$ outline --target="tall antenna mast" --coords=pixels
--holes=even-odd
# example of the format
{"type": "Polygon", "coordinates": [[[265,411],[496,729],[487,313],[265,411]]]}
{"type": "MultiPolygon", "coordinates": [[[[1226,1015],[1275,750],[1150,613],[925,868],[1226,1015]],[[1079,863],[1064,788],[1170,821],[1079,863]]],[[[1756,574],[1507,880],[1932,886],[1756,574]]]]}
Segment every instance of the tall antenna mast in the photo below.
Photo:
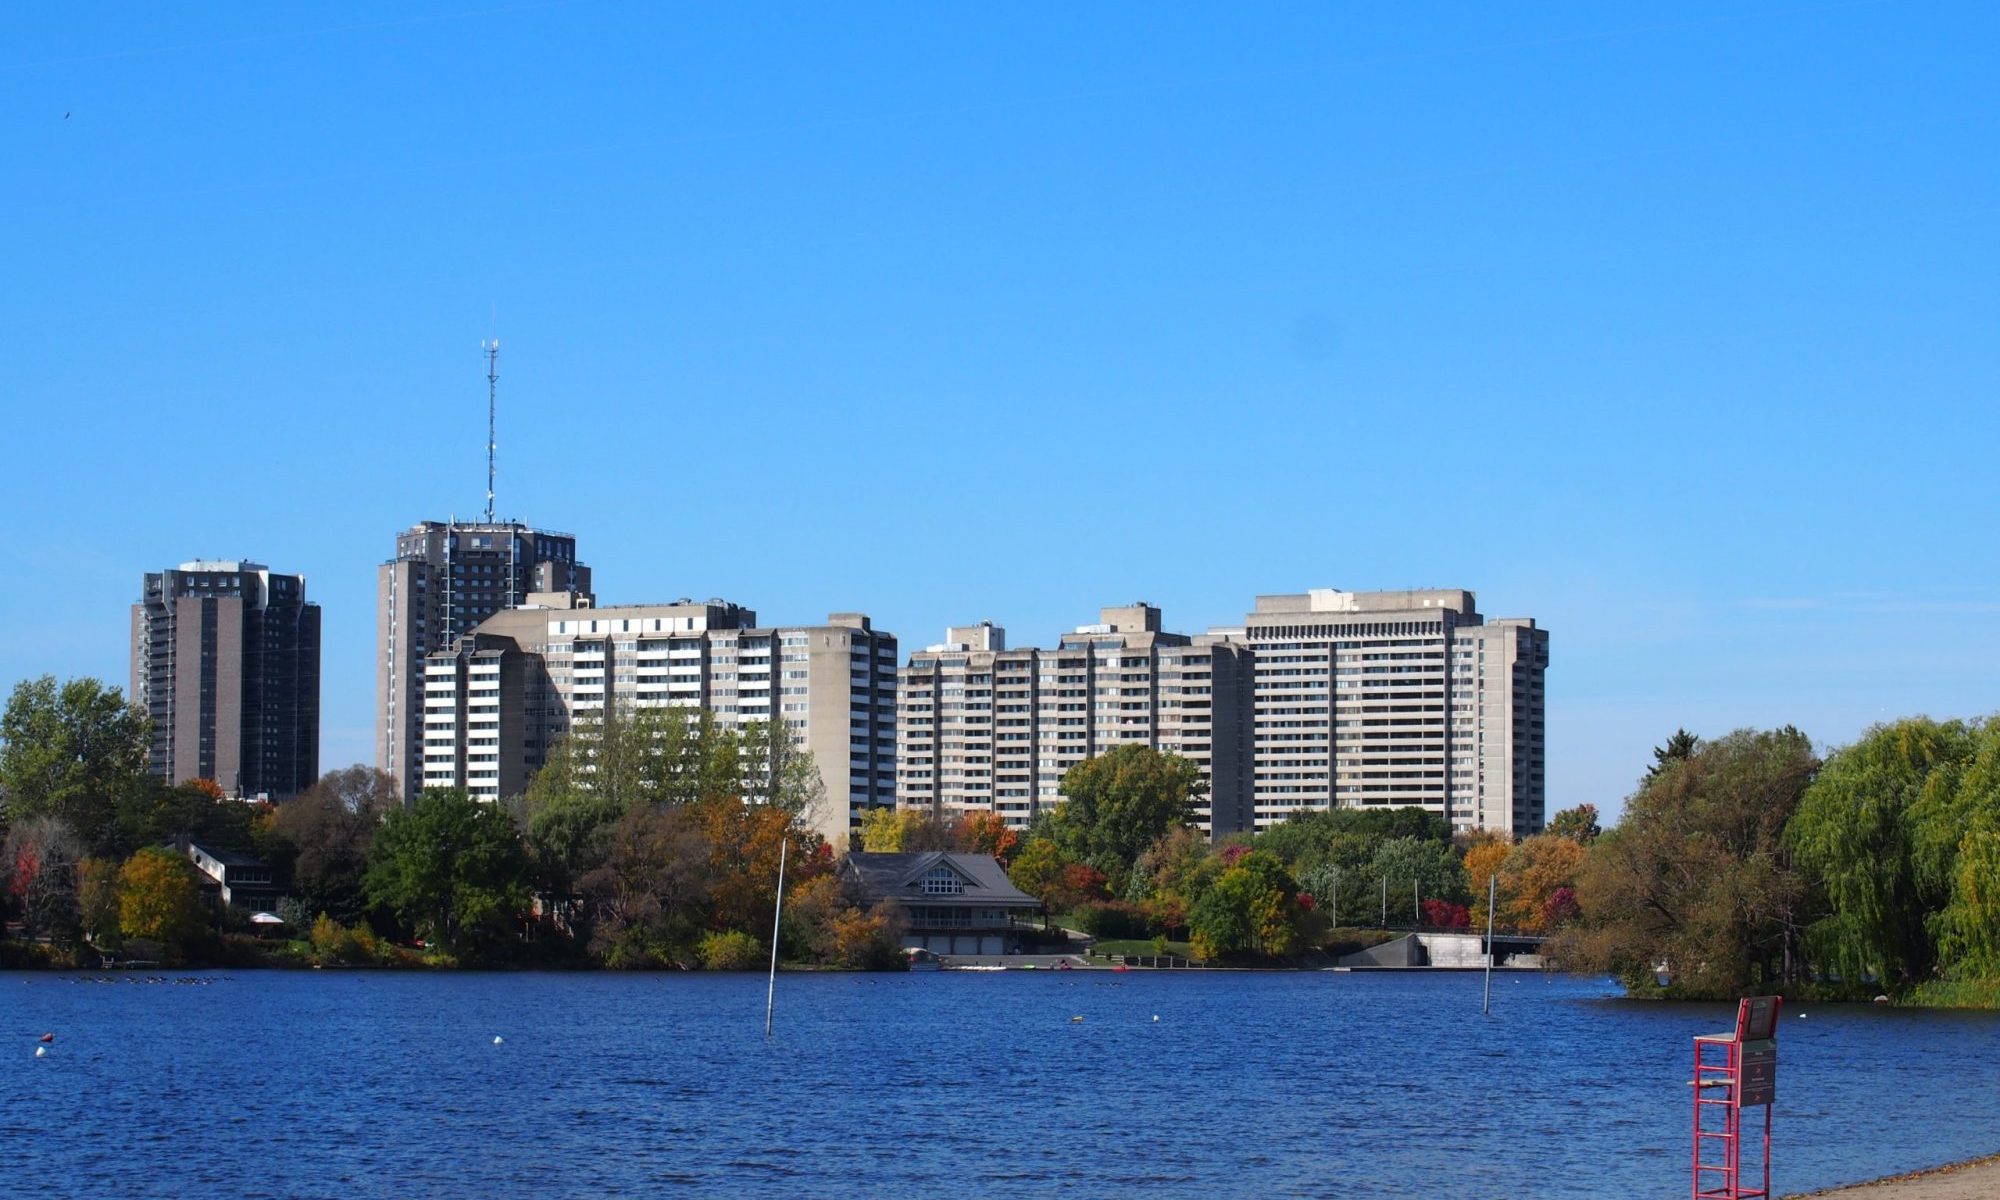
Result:
{"type": "Polygon", "coordinates": [[[487,376],[489,391],[488,475],[486,494],[485,521],[490,525],[494,520],[494,493],[496,436],[497,356],[500,348],[497,336],[490,340],[482,340],[482,347],[487,363],[487,376]]]}

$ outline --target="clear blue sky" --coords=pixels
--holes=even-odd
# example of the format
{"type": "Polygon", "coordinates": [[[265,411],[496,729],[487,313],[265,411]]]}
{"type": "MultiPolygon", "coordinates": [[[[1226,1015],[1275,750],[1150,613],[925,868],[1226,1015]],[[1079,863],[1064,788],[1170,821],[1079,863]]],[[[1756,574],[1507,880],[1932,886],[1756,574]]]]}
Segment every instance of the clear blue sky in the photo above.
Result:
{"type": "Polygon", "coordinates": [[[1464,585],[1491,615],[1533,615],[1551,628],[1549,805],[1615,808],[1666,733],[1793,722],[1830,744],[1894,714],[1980,715],[2000,707],[2000,575],[1994,537],[2000,7],[1925,3],[1006,8],[702,8],[599,2],[451,4],[0,9],[0,558],[0,684],[45,672],[127,680],[128,609],[144,573],[194,557],[247,556],[302,573],[325,612],[324,765],[371,759],[375,571],[400,527],[483,505],[482,336],[503,337],[500,511],[577,534],[606,603],[724,595],[781,622],[858,608],[918,647],[955,622],[993,618],[1020,644],[1045,643],[1107,603],[1151,599],[1178,630],[1238,621],[1258,591],[1464,585]]]}

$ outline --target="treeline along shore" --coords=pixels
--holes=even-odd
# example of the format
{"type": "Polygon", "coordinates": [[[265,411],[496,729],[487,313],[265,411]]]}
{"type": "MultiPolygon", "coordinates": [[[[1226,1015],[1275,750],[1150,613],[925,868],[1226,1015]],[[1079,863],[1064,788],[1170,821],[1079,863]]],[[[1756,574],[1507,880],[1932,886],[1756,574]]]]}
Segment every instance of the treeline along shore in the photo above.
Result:
{"type": "MultiPolygon", "coordinates": [[[[1213,844],[1188,818],[1204,784],[1193,763],[1140,746],[1121,747],[1070,770],[1059,806],[1018,830],[993,815],[874,810],[853,837],[855,851],[945,850],[993,856],[1044,911],[1027,942],[1067,951],[1083,944],[1223,966],[1316,966],[1409,929],[1485,929],[1490,885],[1497,929],[1547,937],[1545,958],[1564,970],[1612,973],[1635,995],[1714,1000],[1766,989],[1823,999],[1887,998],[1914,1004],[2000,1006],[2000,723],[1909,719],[1877,727],[1822,760],[1799,730],[1738,731],[1707,741],[1680,730],[1656,751],[1615,827],[1603,831],[1591,804],[1556,813],[1543,833],[1517,840],[1452,829],[1437,815],[1416,808],[1318,810],[1213,844]]],[[[904,918],[895,904],[869,900],[809,819],[824,793],[810,759],[771,727],[725,730],[704,717],[648,710],[576,727],[518,799],[486,806],[455,790],[426,791],[405,806],[388,776],[362,765],[330,773],[300,797],[277,805],[230,800],[209,780],[169,783],[146,773],[147,719],[99,681],[42,678],[17,685],[0,720],[0,965],[66,967],[129,960],[220,965],[569,966],[627,969],[748,969],[768,959],[781,852],[787,867],[777,954],[790,966],[900,969],[904,918]],[[226,901],[195,867],[195,850],[257,864],[269,911],[226,901]]]]}

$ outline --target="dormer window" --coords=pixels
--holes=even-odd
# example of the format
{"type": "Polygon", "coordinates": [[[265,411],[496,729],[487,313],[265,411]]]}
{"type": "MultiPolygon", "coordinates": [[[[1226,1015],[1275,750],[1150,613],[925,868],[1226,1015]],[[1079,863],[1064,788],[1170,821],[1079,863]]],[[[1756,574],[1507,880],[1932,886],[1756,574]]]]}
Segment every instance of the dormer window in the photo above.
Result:
{"type": "Polygon", "coordinates": [[[939,865],[929,870],[922,879],[923,894],[932,896],[961,895],[964,889],[963,881],[956,872],[947,866],[939,865]]]}

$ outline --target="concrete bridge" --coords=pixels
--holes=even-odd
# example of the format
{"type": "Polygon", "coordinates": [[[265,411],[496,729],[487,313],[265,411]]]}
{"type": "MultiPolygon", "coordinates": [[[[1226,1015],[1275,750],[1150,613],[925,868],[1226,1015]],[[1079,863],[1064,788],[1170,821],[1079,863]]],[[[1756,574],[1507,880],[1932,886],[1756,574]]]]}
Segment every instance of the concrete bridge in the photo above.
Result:
{"type": "MultiPolygon", "coordinates": [[[[1481,969],[1487,965],[1484,934],[1424,931],[1411,933],[1384,944],[1344,956],[1337,961],[1337,966],[1366,969],[1481,969]]],[[[1533,935],[1496,933],[1493,939],[1494,969],[1540,969],[1544,965],[1539,951],[1546,938],[1533,935]]]]}

